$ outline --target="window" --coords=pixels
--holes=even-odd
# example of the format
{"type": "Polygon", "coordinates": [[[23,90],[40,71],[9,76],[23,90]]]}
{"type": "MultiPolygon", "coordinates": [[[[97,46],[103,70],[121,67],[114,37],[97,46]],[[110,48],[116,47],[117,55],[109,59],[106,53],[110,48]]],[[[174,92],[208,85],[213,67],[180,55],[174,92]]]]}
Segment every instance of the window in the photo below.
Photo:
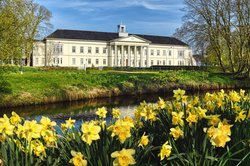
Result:
{"type": "Polygon", "coordinates": [[[151,50],[151,56],[155,55],[154,54],[154,50],[151,50]]]}
{"type": "Polygon", "coordinates": [[[42,58],[42,60],[41,64],[44,65],[45,63],[45,58],[42,58]]]}
{"type": "Polygon", "coordinates": [[[184,51],[178,51],[178,57],[184,57],[184,51]]]}
{"type": "Polygon", "coordinates": [[[99,54],[99,47],[96,47],[96,53],[99,54]]]}
{"type": "Polygon", "coordinates": [[[163,50],[163,56],[166,56],[166,50],[163,50]]]}
{"type": "Polygon", "coordinates": [[[106,47],[104,47],[103,50],[103,54],[106,54],[106,47]]]}
{"type": "Polygon", "coordinates": [[[158,59],[157,61],[157,65],[160,65],[160,61],[158,59]]]}
{"type": "Polygon", "coordinates": [[[169,65],[171,65],[171,60],[169,60],[169,65]]]}
{"type": "Polygon", "coordinates": [[[63,58],[60,58],[60,64],[64,63],[63,62],[63,58]]]}
{"type": "Polygon", "coordinates": [[[163,65],[165,65],[165,60],[163,60],[163,65]]]}
{"type": "Polygon", "coordinates": [[[96,65],[100,64],[99,63],[99,59],[96,59],[96,65]]]}
{"type": "Polygon", "coordinates": [[[103,59],[103,65],[106,65],[106,59],[103,59]]]}
{"type": "Polygon", "coordinates": [[[154,63],[153,59],[152,61],[151,59],[151,65],[155,64],[154,63]]]}
{"type": "Polygon", "coordinates": [[[147,65],[147,61],[146,59],[144,64],[145,64],[146,67],[147,65]]]}
{"type": "Polygon", "coordinates": [[[160,50],[157,50],[157,56],[160,56],[160,50]]]}
{"type": "Polygon", "coordinates": [[[183,66],[184,65],[184,61],[178,61],[178,64],[179,66],[183,66]]]}
{"type": "Polygon", "coordinates": [[[88,52],[90,55],[91,51],[91,47],[88,47],[88,52]]]}
{"type": "Polygon", "coordinates": [[[88,58],[88,64],[91,64],[91,60],[92,59],[88,58]]]}
{"type": "Polygon", "coordinates": [[[72,46],[72,53],[76,53],[76,47],[74,46],[72,46]]]}
{"type": "Polygon", "coordinates": [[[172,54],[171,50],[169,50],[169,56],[173,55],[172,54]]]}
{"type": "Polygon", "coordinates": [[[84,47],[82,45],[80,48],[80,53],[84,53],[84,47]]]}
{"type": "Polygon", "coordinates": [[[83,65],[84,63],[84,59],[82,58],[80,58],[80,65],[83,65]]]}
{"type": "Polygon", "coordinates": [[[57,64],[60,64],[60,58],[57,58],[57,64]]]}
{"type": "Polygon", "coordinates": [[[53,58],[53,63],[56,64],[56,58],[53,58]]]}
{"type": "Polygon", "coordinates": [[[35,64],[38,65],[39,63],[39,58],[35,58],[35,64]]]}
{"type": "Polygon", "coordinates": [[[55,44],[53,50],[54,54],[59,54],[63,53],[63,45],[61,44],[55,44]]]}
{"type": "Polygon", "coordinates": [[[76,59],[74,58],[72,58],[72,65],[75,65],[76,63],[76,59]]]}

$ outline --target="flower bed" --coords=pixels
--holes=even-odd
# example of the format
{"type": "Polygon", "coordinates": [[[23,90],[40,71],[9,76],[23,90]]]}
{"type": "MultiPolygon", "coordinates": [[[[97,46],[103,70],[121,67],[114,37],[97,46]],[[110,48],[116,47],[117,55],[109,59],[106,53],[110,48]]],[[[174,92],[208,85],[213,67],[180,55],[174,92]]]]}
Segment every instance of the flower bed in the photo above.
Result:
{"type": "Polygon", "coordinates": [[[80,130],[74,126],[76,120],[69,119],[59,126],[47,117],[42,117],[40,121],[31,120],[31,121],[23,119],[13,112],[11,117],[3,116],[0,120],[0,139],[1,143],[0,158],[0,164],[9,165],[90,165],[94,166],[101,165],[107,166],[112,165],[182,165],[246,165],[250,162],[250,98],[242,89],[239,93],[232,91],[227,94],[222,90],[214,94],[207,93],[203,98],[186,96],[184,90],[179,89],[174,91],[174,101],[165,101],[161,99],[155,104],[141,103],[134,113],[134,120],[130,117],[120,117],[120,113],[118,109],[112,109],[113,120],[107,124],[105,120],[107,112],[105,108],[99,108],[96,114],[100,117],[96,120],[82,123],[80,130]],[[55,130],[56,126],[61,129],[55,130]]]}

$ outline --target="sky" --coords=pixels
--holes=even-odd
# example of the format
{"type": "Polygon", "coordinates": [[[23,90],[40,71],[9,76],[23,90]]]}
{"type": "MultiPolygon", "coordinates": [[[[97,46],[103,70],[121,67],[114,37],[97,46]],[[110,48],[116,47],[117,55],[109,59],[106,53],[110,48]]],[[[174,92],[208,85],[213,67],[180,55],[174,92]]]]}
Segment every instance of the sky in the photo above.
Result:
{"type": "Polygon", "coordinates": [[[34,2],[44,6],[52,12],[51,22],[53,25],[53,30],[60,29],[85,30],[107,32],[117,32],[117,25],[121,23],[125,24],[127,29],[127,33],[142,34],[155,35],[168,36],[172,36],[176,29],[182,25],[182,16],[186,13],[182,10],[184,7],[183,0],[34,0],[34,2]]]}

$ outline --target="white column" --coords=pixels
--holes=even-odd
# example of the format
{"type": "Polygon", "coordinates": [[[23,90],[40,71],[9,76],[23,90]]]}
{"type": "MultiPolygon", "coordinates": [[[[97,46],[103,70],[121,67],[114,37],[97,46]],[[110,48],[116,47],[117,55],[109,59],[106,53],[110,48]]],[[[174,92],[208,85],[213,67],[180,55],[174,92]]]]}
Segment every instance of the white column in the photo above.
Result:
{"type": "Polygon", "coordinates": [[[130,44],[128,47],[128,66],[131,67],[131,55],[130,44]]]}
{"type": "Polygon", "coordinates": [[[134,67],[137,67],[137,53],[136,46],[134,46],[134,67]]]}
{"type": "Polygon", "coordinates": [[[114,66],[118,66],[117,59],[118,61],[118,54],[117,49],[117,45],[115,45],[114,56],[114,66]]]}
{"type": "Polygon", "coordinates": [[[147,56],[146,54],[147,66],[145,67],[149,67],[149,47],[145,48],[147,49],[147,56]]]}
{"type": "Polygon", "coordinates": [[[121,49],[121,65],[123,68],[124,64],[124,46],[122,44],[121,49]]]}
{"type": "Polygon", "coordinates": [[[141,46],[140,55],[140,67],[143,67],[143,60],[144,48],[145,47],[141,46]]]}

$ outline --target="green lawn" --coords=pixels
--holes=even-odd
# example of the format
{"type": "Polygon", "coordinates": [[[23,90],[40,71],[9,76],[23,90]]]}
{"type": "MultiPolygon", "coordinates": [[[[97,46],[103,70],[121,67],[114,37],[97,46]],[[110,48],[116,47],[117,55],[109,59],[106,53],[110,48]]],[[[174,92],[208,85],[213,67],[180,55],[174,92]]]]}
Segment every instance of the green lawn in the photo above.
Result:
{"type": "Polygon", "coordinates": [[[239,84],[239,81],[233,80],[227,75],[202,71],[190,71],[182,70],[174,71],[170,70],[164,71],[131,71],[101,70],[90,70],[86,71],[80,70],[76,70],[54,69],[46,70],[37,68],[27,67],[23,68],[23,74],[21,74],[18,67],[5,67],[0,70],[5,70],[0,82],[0,91],[1,98],[0,105],[6,105],[6,103],[13,103],[10,105],[31,104],[45,102],[43,98],[51,99],[60,98],[57,100],[68,100],[69,96],[73,96],[77,93],[79,99],[83,98],[87,98],[89,92],[97,89],[108,90],[118,89],[123,94],[128,94],[145,93],[149,91],[157,92],[157,90],[171,86],[178,87],[199,87],[199,85],[205,85],[210,86],[211,84],[220,85],[232,85],[239,84]],[[5,87],[11,91],[3,93],[5,87]],[[1,83],[1,82],[5,82],[5,84],[1,83]]]}

